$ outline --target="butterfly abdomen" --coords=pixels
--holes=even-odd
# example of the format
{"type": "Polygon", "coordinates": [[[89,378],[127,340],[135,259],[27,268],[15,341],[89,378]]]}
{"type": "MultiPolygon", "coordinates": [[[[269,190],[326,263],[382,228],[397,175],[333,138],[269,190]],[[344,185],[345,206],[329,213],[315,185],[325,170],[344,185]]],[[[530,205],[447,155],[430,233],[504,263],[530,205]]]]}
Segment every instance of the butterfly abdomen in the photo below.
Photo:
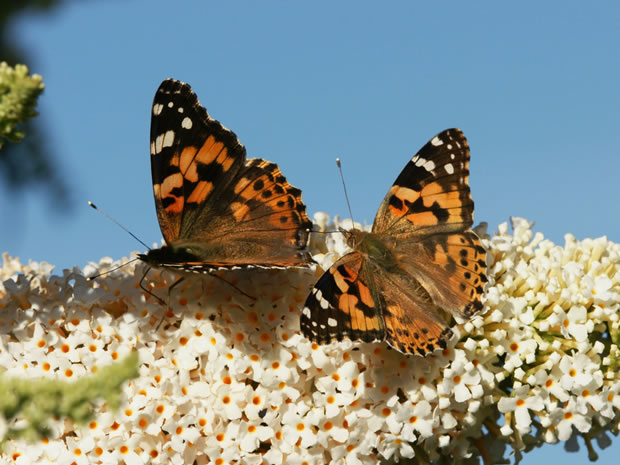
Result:
{"type": "Polygon", "coordinates": [[[140,254],[138,257],[143,261],[154,267],[171,267],[180,268],[184,265],[190,263],[195,263],[201,260],[198,251],[189,246],[165,245],[163,247],[149,250],[146,254],[140,254]]]}

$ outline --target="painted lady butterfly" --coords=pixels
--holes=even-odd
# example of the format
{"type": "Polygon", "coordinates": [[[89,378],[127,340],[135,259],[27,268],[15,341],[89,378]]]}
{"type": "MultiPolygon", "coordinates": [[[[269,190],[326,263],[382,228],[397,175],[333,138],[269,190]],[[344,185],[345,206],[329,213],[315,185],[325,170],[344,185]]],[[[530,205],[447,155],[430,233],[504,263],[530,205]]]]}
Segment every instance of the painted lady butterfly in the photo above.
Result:
{"type": "Polygon", "coordinates": [[[476,234],[471,229],[474,207],[468,184],[469,147],[463,133],[457,129],[447,129],[431,139],[407,164],[385,197],[376,216],[371,232],[358,230],[342,231],[353,251],[339,259],[319,280],[307,298],[300,322],[302,333],[312,341],[325,343],[346,338],[368,342],[387,341],[389,345],[403,353],[424,355],[438,348],[444,348],[452,333],[448,325],[448,312],[467,319],[483,308],[481,299],[486,281],[486,252],[476,234]]]}
{"type": "Polygon", "coordinates": [[[306,266],[313,262],[306,249],[311,222],[305,212],[300,190],[290,185],[275,164],[261,159],[246,159],[246,150],[235,134],[210,117],[189,85],[172,79],[163,80],[155,95],[152,110],[150,151],[153,188],[158,219],[166,245],[138,257],[151,266],[198,273],[208,273],[216,270],[254,267],[273,268],[306,266]]]}

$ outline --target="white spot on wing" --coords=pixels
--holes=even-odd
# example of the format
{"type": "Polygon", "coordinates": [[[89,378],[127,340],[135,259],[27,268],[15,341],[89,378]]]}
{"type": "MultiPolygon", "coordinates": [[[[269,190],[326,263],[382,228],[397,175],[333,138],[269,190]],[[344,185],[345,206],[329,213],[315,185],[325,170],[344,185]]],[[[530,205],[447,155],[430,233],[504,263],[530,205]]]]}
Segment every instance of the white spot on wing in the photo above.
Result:
{"type": "Polygon", "coordinates": [[[189,117],[185,117],[182,122],[181,126],[186,129],[191,129],[193,124],[191,119],[189,117]]]}
{"type": "Polygon", "coordinates": [[[153,107],[153,114],[156,116],[158,116],[161,112],[163,109],[163,105],[161,104],[155,104],[153,107]]]}
{"type": "Polygon", "coordinates": [[[330,327],[335,327],[337,326],[337,322],[336,320],[332,318],[328,318],[327,322],[330,327]]]}
{"type": "Polygon", "coordinates": [[[183,113],[184,111],[183,107],[180,107],[176,110],[180,113],[183,113]]]}
{"type": "Polygon", "coordinates": [[[174,102],[172,101],[171,100],[168,104],[168,107],[171,108],[174,106],[174,102]]]}
{"type": "Polygon", "coordinates": [[[431,144],[434,146],[439,146],[443,145],[443,141],[437,136],[436,136],[431,140],[431,144]]]}
{"type": "Polygon", "coordinates": [[[454,168],[452,164],[451,163],[447,163],[444,167],[445,171],[449,174],[453,174],[454,172],[454,168]]]}
{"type": "Polygon", "coordinates": [[[308,307],[304,307],[303,312],[302,310],[302,315],[308,318],[310,318],[311,314],[311,312],[309,308],[308,307]]]}
{"type": "Polygon", "coordinates": [[[163,136],[161,133],[160,135],[156,137],[155,142],[155,154],[159,154],[161,151],[162,150],[163,136]]]}
{"type": "Polygon", "coordinates": [[[415,165],[419,167],[423,165],[427,162],[427,160],[418,156],[416,156],[412,161],[415,165]]]}
{"type": "Polygon", "coordinates": [[[162,148],[165,147],[171,147],[174,141],[174,135],[175,137],[174,131],[170,130],[163,135],[163,143],[162,148]]]}
{"type": "Polygon", "coordinates": [[[435,168],[436,167],[434,162],[432,160],[428,160],[423,166],[427,171],[432,172],[435,168]]]}
{"type": "Polygon", "coordinates": [[[448,144],[447,147],[448,150],[452,150],[452,145],[450,144],[448,144]]]}

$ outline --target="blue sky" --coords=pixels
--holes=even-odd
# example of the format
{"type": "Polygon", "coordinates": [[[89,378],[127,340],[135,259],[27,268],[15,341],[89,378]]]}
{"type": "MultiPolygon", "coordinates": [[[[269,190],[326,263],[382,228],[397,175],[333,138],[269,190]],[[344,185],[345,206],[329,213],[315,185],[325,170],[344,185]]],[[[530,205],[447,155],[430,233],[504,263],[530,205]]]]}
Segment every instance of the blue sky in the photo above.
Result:
{"type": "MultiPolygon", "coordinates": [[[[620,151],[617,140],[620,123],[620,5],[614,2],[417,2],[225,2],[190,1],[179,3],[152,1],[69,2],[49,15],[27,14],[13,25],[12,34],[31,55],[30,69],[43,75],[47,87],[39,106],[47,136],[45,145],[55,155],[61,173],[72,192],[69,203],[54,211],[41,191],[35,189],[16,199],[3,192],[0,204],[4,227],[0,229],[0,248],[21,259],[53,262],[60,270],[108,256],[119,259],[142,247],[117,227],[87,207],[87,199],[104,208],[149,245],[161,239],[152,197],[149,151],[150,107],[155,90],[164,78],[173,77],[190,83],[211,115],[236,132],[251,156],[261,156],[278,163],[291,183],[301,188],[310,215],[317,211],[348,216],[334,159],[341,157],[356,221],[372,222],[379,203],[409,158],[431,137],[447,127],[460,127],[469,139],[472,153],[470,182],[475,203],[475,222],[488,221],[491,230],[514,215],[536,221],[535,229],[559,244],[568,232],[580,239],[605,235],[620,242],[620,151]]],[[[527,458],[525,464],[542,463],[561,448],[549,446],[527,458]]],[[[560,453],[566,465],[586,461],[584,450],[577,454],[560,453]]],[[[600,464],[611,463],[617,445],[601,453],[600,464]]]]}

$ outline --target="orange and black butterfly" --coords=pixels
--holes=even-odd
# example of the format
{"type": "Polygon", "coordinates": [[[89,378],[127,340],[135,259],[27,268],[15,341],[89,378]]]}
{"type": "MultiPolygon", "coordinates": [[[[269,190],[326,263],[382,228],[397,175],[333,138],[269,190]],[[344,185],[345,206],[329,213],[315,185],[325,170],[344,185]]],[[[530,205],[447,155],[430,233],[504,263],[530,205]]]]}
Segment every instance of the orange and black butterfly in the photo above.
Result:
{"type": "Polygon", "coordinates": [[[150,147],[153,188],[158,220],[166,245],[138,256],[151,266],[183,272],[208,273],[217,270],[255,267],[268,268],[301,267],[313,262],[305,249],[312,224],[306,214],[300,190],[290,185],[276,164],[260,159],[246,159],[246,150],[234,133],[210,117],[188,84],[167,78],[160,86],[155,95],[151,111],[151,130],[150,147]]]}
{"type": "Polygon", "coordinates": [[[385,197],[375,218],[371,232],[358,230],[342,231],[353,251],[340,258],[319,280],[307,298],[300,322],[302,333],[311,340],[322,344],[347,338],[369,342],[385,341],[400,352],[424,355],[438,348],[445,348],[451,332],[447,322],[447,312],[467,319],[484,308],[481,301],[486,281],[486,253],[477,235],[471,229],[474,206],[468,185],[470,152],[467,141],[459,129],[447,129],[431,139],[407,164],[385,197]]]}

